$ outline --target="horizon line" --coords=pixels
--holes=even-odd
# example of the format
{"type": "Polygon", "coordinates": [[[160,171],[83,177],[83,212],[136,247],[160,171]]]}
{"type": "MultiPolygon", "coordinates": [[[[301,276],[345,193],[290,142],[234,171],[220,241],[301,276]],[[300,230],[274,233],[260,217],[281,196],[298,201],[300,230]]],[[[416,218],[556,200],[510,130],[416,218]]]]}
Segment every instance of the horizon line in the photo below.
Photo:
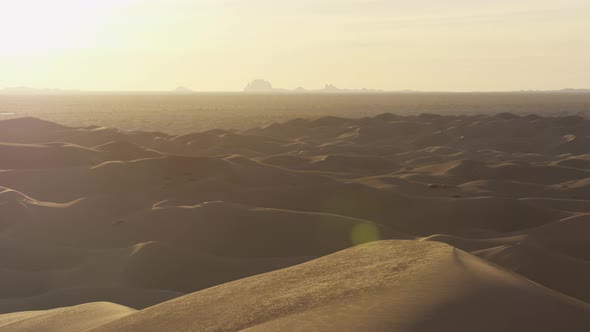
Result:
{"type": "Polygon", "coordinates": [[[274,94],[278,95],[333,94],[365,94],[369,95],[384,94],[404,94],[437,93],[459,94],[462,93],[590,93],[590,88],[573,88],[551,89],[532,89],[510,90],[414,90],[410,89],[396,90],[351,89],[340,89],[335,91],[317,90],[308,90],[302,91],[288,90],[262,91],[226,90],[189,90],[185,91],[163,90],[87,90],[48,88],[12,87],[0,88],[0,95],[64,95],[87,94],[165,94],[180,95],[203,94],[234,94],[257,95],[274,94]]]}

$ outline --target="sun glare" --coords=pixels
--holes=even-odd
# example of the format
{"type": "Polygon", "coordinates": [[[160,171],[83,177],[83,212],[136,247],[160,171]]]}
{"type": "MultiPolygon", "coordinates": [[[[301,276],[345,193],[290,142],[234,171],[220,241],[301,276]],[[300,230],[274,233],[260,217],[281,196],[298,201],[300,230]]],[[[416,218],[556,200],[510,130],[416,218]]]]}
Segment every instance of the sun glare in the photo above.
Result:
{"type": "Polygon", "coordinates": [[[90,44],[93,32],[108,25],[108,13],[130,1],[122,0],[20,0],[16,1],[0,0],[0,55],[36,53],[36,54],[55,51],[62,49],[70,49],[83,47],[90,44]]]}

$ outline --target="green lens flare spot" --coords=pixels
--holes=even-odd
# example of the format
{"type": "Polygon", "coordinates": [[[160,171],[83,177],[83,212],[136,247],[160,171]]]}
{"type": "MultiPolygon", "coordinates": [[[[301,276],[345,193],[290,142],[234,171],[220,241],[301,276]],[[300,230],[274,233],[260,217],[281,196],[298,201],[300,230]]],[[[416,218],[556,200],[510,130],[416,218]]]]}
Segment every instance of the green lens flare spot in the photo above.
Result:
{"type": "Polygon", "coordinates": [[[360,223],[355,225],[352,229],[351,234],[351,240],[354,245],[360,245],[366,243],[380,240],[380,230],[375,224],[371,223],[360,223]]]}

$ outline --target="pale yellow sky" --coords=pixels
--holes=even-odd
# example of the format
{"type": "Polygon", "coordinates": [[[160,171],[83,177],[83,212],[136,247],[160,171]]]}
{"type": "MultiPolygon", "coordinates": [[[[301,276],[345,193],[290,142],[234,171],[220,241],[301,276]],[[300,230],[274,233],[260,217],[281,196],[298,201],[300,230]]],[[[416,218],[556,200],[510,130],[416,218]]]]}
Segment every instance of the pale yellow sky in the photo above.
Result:
{"type": "Polygon", "coordinates": [[[417,0],[409,1],[387,0],[27,0],[0,0],[0,87],[23,86],[91,90],[169,90],[180,85],[203,91],[241,90],[249,80],[264,77],[278,87],[291,88],[298,86],[320,88],[326,83],[352,88],[435,90],[449,91],[590,88],[590,1],[586,0],[417,0]]]}

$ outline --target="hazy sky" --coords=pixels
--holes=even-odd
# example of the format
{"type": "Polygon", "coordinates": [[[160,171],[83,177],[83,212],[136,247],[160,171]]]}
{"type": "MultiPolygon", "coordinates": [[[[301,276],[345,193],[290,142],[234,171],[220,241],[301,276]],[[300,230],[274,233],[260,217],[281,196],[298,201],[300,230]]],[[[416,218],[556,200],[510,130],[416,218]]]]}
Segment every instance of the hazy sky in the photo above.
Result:
{"type": "Polygon", "coordinates": [[[277,87],[293,88],[299,86],[318,88],[329,82],[341,87],[362,87],[382,89],[451,90],[490,90],[557,89],[567,87],[590,87],[590,0],[578,0],[287,0],[0,0],[0,87],[25,86],[95,90],[169,90],[179,85],[199,90],[241,90],[248,81],[257,78],[269,79],[277,87]]]}

